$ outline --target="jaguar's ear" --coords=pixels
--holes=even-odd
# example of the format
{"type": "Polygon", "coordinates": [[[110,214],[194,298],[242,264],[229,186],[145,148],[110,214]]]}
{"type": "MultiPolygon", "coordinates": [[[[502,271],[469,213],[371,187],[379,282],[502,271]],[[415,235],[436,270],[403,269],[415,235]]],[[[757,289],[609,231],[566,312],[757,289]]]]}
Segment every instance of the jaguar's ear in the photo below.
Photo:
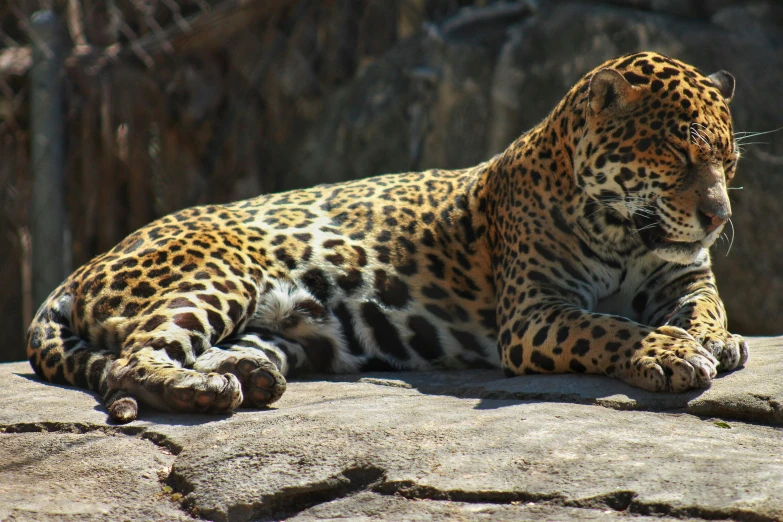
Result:
{"type": "Polygon", "coordinates": [[[733,97],[735,88],[735,80],[734,76],[725,70],[721,70],[708,76],[709,78],[718,89],[727,103],[730,102],[733,97]]]}
{"type": "Polygon", "coordinates": [[[604,68],[596,72],[591,78],[589,88],[588,98],[589,106],[595,115],[606,110],[617,111],[622,111],[630,106],[638,98],[638,90],[627,81],[623,75],[614,69],[604,68]]]}

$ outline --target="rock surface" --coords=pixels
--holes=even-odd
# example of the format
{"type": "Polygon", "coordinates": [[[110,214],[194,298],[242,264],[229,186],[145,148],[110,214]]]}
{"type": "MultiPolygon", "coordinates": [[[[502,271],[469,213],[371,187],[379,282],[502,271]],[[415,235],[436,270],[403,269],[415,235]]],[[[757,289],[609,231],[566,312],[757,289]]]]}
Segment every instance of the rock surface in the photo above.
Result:
{"type": "Polygon", "coordinates": [[[58,519],[81,520],[191,520],[176,504],[169,501],[159,482],[159,472],[165,477],[174,459],[172,454],[138,438],[121,436],[86,425],[48,425],[54,431],[5,433],[0,435],[0,520],[47,520],[58,519]]]}
{"type": "Polygon", "coordinates": [[[261,411],[241,410],[229,416],[174,415],[143,410],[142,420],[123,426],[107,424],[105,411],[88,392],[38,382],[25,362],[0,366],[0,519],[43,520],[201,519],[238,521],[255,520],[566,520],[712,520],[783,521],[783,338],[752,338],[749,366],[718,378],[709,390],[680,394],[651,395],[606,378],[577,375],[499,378],[499,372],[477,371],[351,375],[293,382],[275,409],[261,411]]]}

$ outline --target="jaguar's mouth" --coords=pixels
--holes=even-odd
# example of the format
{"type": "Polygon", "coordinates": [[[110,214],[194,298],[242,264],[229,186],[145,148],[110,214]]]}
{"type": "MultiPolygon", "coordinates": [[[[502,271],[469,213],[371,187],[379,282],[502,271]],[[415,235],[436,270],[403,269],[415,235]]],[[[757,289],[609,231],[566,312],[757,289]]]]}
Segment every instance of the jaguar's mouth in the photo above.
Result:
{"type": "Polygon", "coordinates": [[[674,250],[680,253],[685,254],[694,253],[706,246],[703,244],[704,239],[694,241],[682,240],[671,237],[662,227],[656,216],[652,215],[642,215],[638,214],[634,216],[634,223],[641,239],[650,250],[674,250]]]}

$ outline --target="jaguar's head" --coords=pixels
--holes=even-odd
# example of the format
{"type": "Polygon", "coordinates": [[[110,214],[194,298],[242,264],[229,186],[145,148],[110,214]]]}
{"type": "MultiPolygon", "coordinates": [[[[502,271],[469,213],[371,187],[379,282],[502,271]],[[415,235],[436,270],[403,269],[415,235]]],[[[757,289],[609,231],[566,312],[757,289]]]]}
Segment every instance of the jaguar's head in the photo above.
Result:
{"type": "Polygon", "coordinates": [[[574,154],[574,164],[578,184],[594,199],[616,211],[652,252],[668,261],[684,264],[691,263],[718,238],[731,216],[727,185],[734,175],[739,154],[734,137],[728,104],[734,93],[735,80],[730,73],[723,71],[707,76],[694,67],[655,53],[639,53],[608,62],[589,75],[585,98],[584,133],[574,154]]]}

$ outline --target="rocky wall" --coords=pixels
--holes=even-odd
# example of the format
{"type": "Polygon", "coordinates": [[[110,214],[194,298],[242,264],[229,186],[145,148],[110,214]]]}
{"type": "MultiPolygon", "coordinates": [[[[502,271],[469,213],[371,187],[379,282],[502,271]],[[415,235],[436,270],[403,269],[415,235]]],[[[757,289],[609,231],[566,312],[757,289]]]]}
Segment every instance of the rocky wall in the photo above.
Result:
{"type": "MultiPolygon", "coordinates": [[[[783,127],[783,105],[779,100],[783,78],[783,4],[772,2],[641,0],[594,2],[547,1],[504,3],[464,9],[457,15],[400,42],[326,99],[319,119],[309,128],[291,169],[298,174],[290,187],[350,179],[386,172],[471,166],[492,156],[544,117],[581,76],[605,60],[627,52],[654,50],[691,63],[709,73],[725,68],[737,77],[737,92],[731,106],[737,131],[766,132],[783,127]]],[[[783,130],[745,140],[742,160],[730,194],[734,207],[733,228],[712,250],[721,293],[727,305],[732,330],[757,335],[783,333],[783,217],[780,213],[783,190],[783,130]]]]}

